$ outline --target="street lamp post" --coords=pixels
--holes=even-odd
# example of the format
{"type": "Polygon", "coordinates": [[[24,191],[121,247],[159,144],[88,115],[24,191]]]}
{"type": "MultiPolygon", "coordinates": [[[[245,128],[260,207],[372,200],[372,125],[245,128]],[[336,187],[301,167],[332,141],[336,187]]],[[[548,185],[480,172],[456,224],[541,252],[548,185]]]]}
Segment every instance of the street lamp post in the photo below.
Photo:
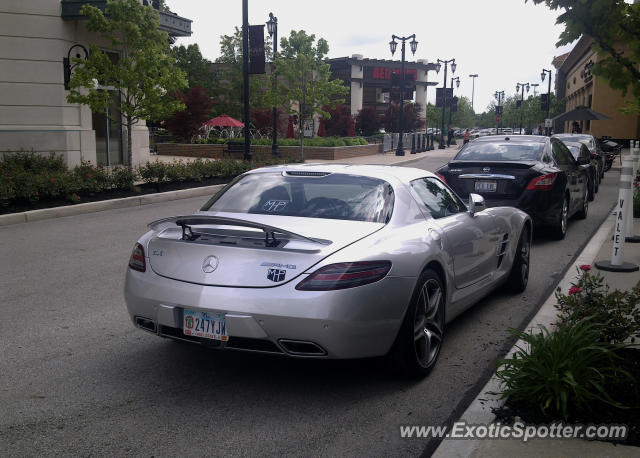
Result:
{"type": "Polygon", "coordinates": [[[521,93],[520,110],[520,129],[519,134],[522,134],[523,124],[523,107],[524,93],[525,87],[528,93],[530,89],[530,83],[526,82],[528,83],[517,83],[516,88],[516,93],[520,92],[521,88],[522,89],[521,93]]]}
{"type": "MultiPolygon", "coordinates": [[[[547,104],[547,108],[546,119],[550,119],[550,101],[551,79],[552,71],[543,68],[542,72],[541,73],[541,79],[543,83],[547,72],[549,75],[548,83],[547,104]]],[[[549,136],[550,134],[551,127],[546,127],[545,125],[545,135],[549,136]]]]}
{"type": "Polygon", "coordinates": [[[249,34],[248,11],[248,0],[243,0],[242,5],[242,16],[243,20],[242,25],[242,34],[243,62],[242,66],[243,78],[243,111],[244,133],[244,160],[249,162],[253,161],[252,160],[250,133],[249,124],[250,126],[250,111],[249,96],[250,92],[249,81],[249,34]]]}
{"type": "MultiPolygon", "coordinates": [[[[275,60],[277,53],[277,27],[278,29],[277,18],[271,13],[269,13],[269,20],[266,24],[269,35],[273,38],[273,52],[272,73],[273,81],[272,83],[274,94],[276,94],[277,86],[277,75],[275,71],[275,60]]],[[[272,157],[279,157],[279,151],[277,141],[277,107],[273,106],[273,133],[272,137],[273,141],[272,146],[272,157]]]]}
{"type": "Polygon", "coordinates": [[[496,110],[496,116],[499,116],[500,121],[496,121],[497,129],[497,134],[501,133],[502,125],[502,107],[501,103],[504,99],[505,92],[503,91],[497,91],[494,93],[494,97],[498,100],[498,104],[496,110]]]}
{"type": "Polygon", "coordinates": [[[442,107],[441,130],[441,137],[440,142],[439,149],[445,149],[444,134],[445,113],[446,103],[446,94],[447,68],[447,64],[451,63],[452,74],[455,73],[456,66],[455,57],[449,60],[445,60],[437,59],[437,73],[441,69],[441,64],[445,64],[443,87],[442,107]]]}
{"type": "MultiPolygon", "coordinates": [[[[454,81],[456,84],[456,88],[459,88],[460,82],[460,81],[459,77],[452,77],[451,80],[451,87],[453,91],[453,87],[454,81]]],[[[451,127],[452,119],[452,110],[450,106],[449,115],[449,127],[451,127]]]]}
{"type": "Polygon", "coordinates": [[[471,74],[468,76],[472,78],[472,110],[473,112],[474,104],[474,96],[475,82],[475,78],[479,77],[478,76],[478,74],[471,74]]]}
{"type": "Polygon", "coordinates": [[[403,135],[403,131],[404,127],[403,122],[403,112],[404,108],[403,104],[404,94],[405,72],[405,42],[411,38],[410,46],[413,56],[417,48],[418,43],[415,39],[415,34],[405,37],[400,37],[392,34],[392,39],[389,43],[392,55],[394,54],[397,47],[396,38],[402,42],[401,53],[401,71],[400,94],[399,132],[399,139],[397,147],[396,156],[404,156],[403,135]]]}

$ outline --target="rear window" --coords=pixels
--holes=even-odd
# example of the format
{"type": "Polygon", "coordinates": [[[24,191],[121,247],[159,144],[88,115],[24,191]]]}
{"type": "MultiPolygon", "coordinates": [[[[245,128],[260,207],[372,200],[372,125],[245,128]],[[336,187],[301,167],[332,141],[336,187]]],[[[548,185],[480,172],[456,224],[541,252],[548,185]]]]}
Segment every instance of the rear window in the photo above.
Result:
{"type": "Polygon", "coordinates": [[[577,159],[579,157],[580,153],[580,146],[573,144],[566,144],[567,147],[573,156],[573,157],[577,159]]]}
{"type": "Polygon", "coordinates": [[[469,143],[463,147],[454,159],[456,160],[481,161],[524,161],[539,160],[543,150],[544,143],[488,142],[482,142],[478,141],[469,143]]]}
{"type": "Polygon", "coordinates": [[[381,179],[347,174],[330,174],[323,176],[285,176],[280,172],[244,175],[222,194],[211,199],[201,210],[210,211],[308,217],[386,223],[390,219],[394,204],[394,191],[389,183],[381,179]]]}

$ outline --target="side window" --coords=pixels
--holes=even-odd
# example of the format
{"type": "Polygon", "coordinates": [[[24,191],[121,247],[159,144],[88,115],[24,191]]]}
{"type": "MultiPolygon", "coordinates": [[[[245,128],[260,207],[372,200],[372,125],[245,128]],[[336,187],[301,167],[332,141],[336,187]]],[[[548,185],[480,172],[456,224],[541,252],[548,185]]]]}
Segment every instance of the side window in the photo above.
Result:
{"type": "Polygon", "coordinates": [[[566,147],[559,142],[552,142],[552,153],[555,160],[558,165],[562,166],[566,166],[573,165],[575,161],[566,147]]]}
{"type": "Polygon", "coordinates": [[[455,194],[450,191],[447,187],[438,180],[433,178],[421,178],[411,182],[411,187],[420,203],[423,203],[427,210],[433,218],[440,218],[466,211],[466,207],[455,194]]]}

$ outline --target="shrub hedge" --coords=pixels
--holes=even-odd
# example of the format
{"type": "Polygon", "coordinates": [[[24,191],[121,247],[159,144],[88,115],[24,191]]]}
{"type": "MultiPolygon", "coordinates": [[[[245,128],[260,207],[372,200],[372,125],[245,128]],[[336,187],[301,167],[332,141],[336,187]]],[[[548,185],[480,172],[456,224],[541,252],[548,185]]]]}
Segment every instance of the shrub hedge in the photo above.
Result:
{"type": "Polygon", "coordinates": [[[181,182],[198,182],[215,177],[234,177],[252,168],[279,163],[296,162],[294,158],[284,157],[278,160],[266,161],[261,155],[254,155],[254,162],[250,163],[231,159],[213,160],[198,159],[192,162],[179,160],[168,163],[157,161],[147,163],[134,168],[123,166],[107,167],[97,166],[86,160],[69,170],[62,157],[53,153],[49,155],[40,155],[33,152],[17,152],[15,153],[3,153],[0,162],[0,206],[33,204],[39,201],[64,199],[72,203],[82,202],[82,196],[89,196],[107,191],[120,190],[131,191],[135,189],[136,182],[154,183],[181,182]]]}

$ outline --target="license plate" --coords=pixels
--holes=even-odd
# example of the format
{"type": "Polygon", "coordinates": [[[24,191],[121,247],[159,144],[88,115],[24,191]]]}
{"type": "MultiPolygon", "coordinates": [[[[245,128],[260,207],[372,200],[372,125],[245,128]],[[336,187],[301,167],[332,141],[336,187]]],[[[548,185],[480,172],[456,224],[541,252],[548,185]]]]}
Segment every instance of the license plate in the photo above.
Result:
{"type": "Polygon", "coordinates": [[[225,316],[221,313],[213,313],[184,309],[183,328],[183,332],[185,335],[223,341],[227,341],[228,339],[225,316]]]}
{"type": "Polygon", "coordinates": [[[475,184],[475,191],[478,192],[495,192],[497,187],[497,185],[496,181],[476,181],[475,184]]]}

